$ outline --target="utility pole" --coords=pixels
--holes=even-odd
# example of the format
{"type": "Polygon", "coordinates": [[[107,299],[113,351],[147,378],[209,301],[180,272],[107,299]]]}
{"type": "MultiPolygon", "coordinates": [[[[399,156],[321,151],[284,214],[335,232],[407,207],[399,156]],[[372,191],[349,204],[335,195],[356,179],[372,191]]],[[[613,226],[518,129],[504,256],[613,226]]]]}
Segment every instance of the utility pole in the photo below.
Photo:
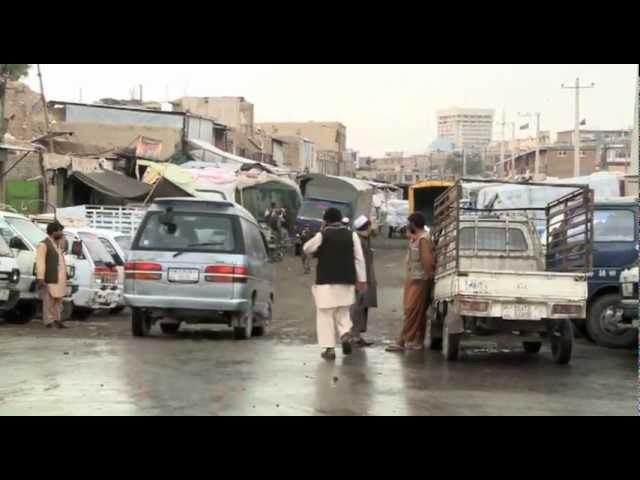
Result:
{"type": "Polygon", "coordinates": [[[465,178],[466,178],[467,172],[467,162],[466,149],[463,148],[462,153],[462,158],[463,156],[462,163],[462,177],[465,178]]]}
{"type": "MultiPolygon", "coordinates": [[[[5,98],[9,75],[8,70],[8,64],[0,64],[0,145],[4,140],[4,136],[6,132],[5,121],[5,98]]],[[[0,149],[0,203],[5,203],[5,182],[4,173],[8,157],[6,150],[0,149]]]]}
{"type": "Polygon", "coordinates": [[[574,177],[580,177],[580,161],[581,150],[580,127],[581,122],[580,113],[580,90],[594,88],[596,83],[592,83],[589,85],[581,85],[579,76],[575,82],[575,86],[569,86],[562,83],[561,88],[566,89],[571,89],[575,90],[575,122],[574,145],[574,177]]]}

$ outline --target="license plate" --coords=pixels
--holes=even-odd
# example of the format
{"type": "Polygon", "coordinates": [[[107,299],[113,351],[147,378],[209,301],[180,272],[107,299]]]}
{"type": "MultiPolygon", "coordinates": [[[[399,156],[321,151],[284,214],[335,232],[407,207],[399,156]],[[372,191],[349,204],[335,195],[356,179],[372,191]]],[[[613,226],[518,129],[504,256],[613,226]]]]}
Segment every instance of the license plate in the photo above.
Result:
{"type": "Polygon", "coordinates": [[[10,296],[10,291],[8,290],[0,290],[0,301],[4,301],[3,302],[8,300],[10,296]]]}
{"type": "Polygon", "coordinates": [[[508,319],[516,319],[514,320],[522,319],[524,320],[529,319],[533,319],[532,314],[532,306],[525,304],[514,304],[510,305],[504,305],[502,310],[503,318],[508,319]]]}
{"type": "Polygon", "coordinates": [[[199,277],[200,273],[199,270],[191,269],[170,269],[168,273],[168,278],[169,282],[180,283],[196,283],[199,281],[199,277]]]}

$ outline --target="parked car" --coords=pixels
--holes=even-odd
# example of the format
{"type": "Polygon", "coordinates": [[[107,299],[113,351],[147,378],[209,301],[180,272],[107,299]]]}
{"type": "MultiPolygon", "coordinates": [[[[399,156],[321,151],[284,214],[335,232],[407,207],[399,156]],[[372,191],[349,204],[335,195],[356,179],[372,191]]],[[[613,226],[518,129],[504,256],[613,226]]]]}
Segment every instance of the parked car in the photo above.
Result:
{"type": "MultiPolygon", "coordinates": [[[[0,211],[0,234],[12,249],[20,271],[20,277],[18,285],[20,297],[14,308],[4,314],[5,318],[8,322],[24,324],[29,322],[37,316],[42,306],[40,295],[36,287],[36,277],[35,273],[36,261],[36,250],[39,244],[47,237],[45,232],[26,217],[18,213],[7,211],[0,211]]],[[[75,260],[73,255],[65,255],[68,279],[66,296],[65,296],[63,317],[67,320],[71,312],[71,297],[77,290],[77,285],[74,281],[75,273],[75,260]]]]}
{"type": "MultiPolygon", "coordinates": [[[[128,252],[131,242],[131,236],[107,230],[95,230],[95,233],[113,259],[118,276],[118,285],[124,287],[125,273],[125,264],[128,257],[128,252]]],[[[119,314],[125,309],[124,296],[121,296],[117,306],[111,310],[111,314],[119,314]]]]}
{"type": "Polygon", "coordinates": [[[123,284],[119,281],[117,265],[110,253],[106,249],[102,241],[98,230],[85,228],[66,228],[64,232],[69,244],[74,246],[73,254],[77,256],[76,267],[76,279],[79,289],[72,297],[73,307],[73,316],[78,319],[86,319],[98,310],[112,310],[123,305],[123,284]]]}
{"type": "Polygon", "coordinates": [[[640,316],[639,279],[640,275],[638,266],[634,266],[622,272],[620,276],[622,296],[622,314],[619,315],[617,327],[621,329],[634,329],[637,335],[637,330],[640,326],[640,316]]]}
{"type": "Polygon", "coordinates": [[[4,238],[0,235],[0,314],[10,311],[15,307],[20,297],[20,291],[18,287],[20,279],[20,270],[14,254],[4,238]]]}
{"type": "Polygon", "coordinates": [[[246,209],[230,202],[187,199],[163,199],[155,201],[146,215],[133,241],[126,266],[125,301],[132,311],[132,331],[134,336],[146,337],[155,323],[159,323],[163,333],[172,334],[178,331],[182,322],[194,324],[222,324],[233,328],[234,338],[241,339],[264,335],[272,316],[272,307],[274,302],[273,269],[264,237],[255,218],[246,209]]]}
{"type": "Polygon", "coordinates": [[[436,200],[434,235],[436,246],[436,270],[434,300],[436,314],[429,319],[427,327],[430,348],[441,349],[446,360],[458,359],[461,342],[467,336],[496,335],[501,341],[520,342],[527,353],[535,354],[540,351],[544,341],[549,340],[554,361],[559,365],[571,362],[574,338],[572,320],[586,318],[587,274],[591,266],[590,241],[592,204],[590,190],[581,188],[546,207],[550,224],[561,223],[565,225],[548,245],[545,256],[535,223],[524,214],[496,211],[479,215],[459,215],[463,180],[436,200]],[[582,225],[582,233],[572,234],[573,225],[582,225]]]}

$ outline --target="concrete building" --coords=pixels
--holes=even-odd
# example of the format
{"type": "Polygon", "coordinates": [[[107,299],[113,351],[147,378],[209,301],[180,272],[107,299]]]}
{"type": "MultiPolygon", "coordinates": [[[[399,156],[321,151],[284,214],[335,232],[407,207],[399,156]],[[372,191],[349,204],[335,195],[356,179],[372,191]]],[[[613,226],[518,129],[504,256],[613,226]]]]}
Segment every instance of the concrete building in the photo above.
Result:
{"type": "MultiPolygon", "coordinates": [[[[569,178],[574,177],[574,150],[570,146],[564,145],[547,145],[540,148],[540,172],[548,177],[569,178]]],[[[530,174],[534,173],[535,159],[536,154],[535,149],[527,151],[515,157],[515,162],[510,158],[505,161],[505,171],[504,176],[508,178],[518,175],[530,174]]],[[[602,170],[601,166],[600,151],[598,147],[592,144],[583,146],[581,150],[580,175],[588,175],[602,170]]]]}
{"type": "MultiPolygon", "coordinates": [[[[607,143],[619,143],[622,141],[629,141],[632,136],[632,131],[627,129],[619,129],[617,130],[581,130],[580,133],[581,144],[590,143],[602,144],[607,143]]],[[[575,132],[571,130],[558,132],[557,136],[556,143],[563,144],[573,145],[575,132]]]]}
{"type": "Polygon", "coordinates": [[[303,137],[293,136],[276,137],[285,143],[284,152],[284,159],[283,166],[296,172],[305,173],[320,173],[317,163],[317,155],[315,143],[303,137]]]}
{"type": "Polygon", "coordinates": [[[248,136],[252,136],[254,128],[254,105],[246,100],[244,97],[183,97],[172,102],[175,111],[187,112],[196,115],[213,119],[231,128],[248,136]]]}
{"type": "Polygon", "coordinates": [[[358,178],[364,178],[370,180],[375,180],[397,184],[402,183],[412,184],[427,178],[432,167],[433,155],[416,155],[406,156],[401,152],[388,152],[383,158],[372,158],[368,165],[357,170],[355,174],[358,178]]]}
{"type": "MultiPolygon", "coordinates": [[[[536,150],[536,139],[534,135],[529,137],[506,140],[504,142],[500,141],[493,142],[487,146],[486,150],[483,155],[486,165],[494,168],[499,177],[504,175],[504,169],[500,163],[502,151],[504,150],[505,161],[507,161],[515,155],[519,155],[530,150],[536,150]]],[[[539,145],[543,147],[551,144],[551,133],[548,131],[540,131],[539,145]]]]}
{"type": "Polygon", "coordinates": [[[345,175],[353,171],[352,167],[346,164],[352,156],[345,156],[347,141],[346,126],[338,122],[266,122],[256,124],[256,127],[262,130],[267,134],[275,137],[292,136],[302,137],[308,139],[315,144],[317,151],[317,172],[331,175],[345,175]]]}
{"type": "Polygon", "coordinates": [[[73,132],[73,141],[78,144],[101,146],[105,151],[131,148],[140,136],[162,142],[159,160],[166,161],[182,148],[184,140],[193,139],[210,143],[223,150],[227,150],[227,127],[213,120],[181,112],[165,112],[126,107],[55,101],[50,101],[48,107],[50,120],[55,124],[57,130],[73,132]]]}
{"type": "Polygon", "coordinates": [[[495,111],[491,109],[476,109],[454,107],[437,111],[438,133],[438,138],[449,140],[454,143],[456,150],[479,151],[483,151],[490,144],[492,137],[495,111]]]}

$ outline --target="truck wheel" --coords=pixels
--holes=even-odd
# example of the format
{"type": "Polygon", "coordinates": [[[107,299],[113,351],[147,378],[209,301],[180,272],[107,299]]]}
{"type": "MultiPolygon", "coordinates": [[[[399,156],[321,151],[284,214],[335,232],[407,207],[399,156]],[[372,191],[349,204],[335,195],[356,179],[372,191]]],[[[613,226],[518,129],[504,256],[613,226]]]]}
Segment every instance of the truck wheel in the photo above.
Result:
{"type": "Polygon", "coordinates": [[[607,294],[596,300],[592,306],[586,325],[588,334],[598,345],[610,348],[629,348],[634,346],[637,341],[637,331],[633,329],[624,330],[617,328],[613,325],[608,324],[609,310],[620,305],[621,301],[621,297],[617,294],[607,294]]]}
{"type": "Polygon", "coordinates": [[[72,312],[72,318],[73,318],[80,321],[84,321],[88,319],[93,313],[93,310],[87,308],[75,307],[74,305],[72,312]]]}
{"type": "Polygon", "coordinates": [[[170,335],[174,335],[178,333],[180,327],[180,323],[162,323],[161,325],[160,323],[161,330],[163,334],[170,335]]]}
{"type": "Polygon", "coordinates": [[[253,310],[244,314],[244,326],[238,327],[234,327],[233,332],[233,336],[234,340],[247,340],[251,338],[253,329],[253,310]]]}
{"type": "Polygon", "coordinates": [[[31,322],[35,317],[37,313],[37,307],[35,303],[31,302],[19,302],[14,308],[14,309],[6,313],[4,317],[7,322],[12,324],[21,325],[27,324],[31,322]]]}
{"type": "Polygon", "coordinates": [[[136,308],[131,308],[132,326],[132,334],[136,337],[144,337],[149,335],[151,329],[152,323],[149,314],[140,309],[136,308]]]}
{"type": "Polygon", "coordinates": [[[442,340],[442,351],[444,358],[448,361],[457,361],[459,357],[460,344],[461,340],[462,334],[453,334],[449,333],[448,323],[445,318],[443,327],[442,340]]]}
{"type": "Polygon", "coordinates": [[[523,347],[526,353],[531,354],[538,354],[540,351],[542,346],[542,342],[526,341],[528,342],[523,342],[523,347]]]}
{"type": "Polygon", "coordinates": [[[555,363],[559,365],[567,365],[571,360],[574,340],[573,329],[571,320],[559,320],[558,328],[555,332],[551,332],[551,343],[552,355],[555,363]]]}
{"type": "MultiPolygon", "coordinates": [[[[426,341],[426,345],[430,350],[437,351],[441,351],[443,347],[443,343],[442,334],[439,330],[436,325],[437,320],[430,315],[427,321],[426,341]]],[[[437,307],[432,310],[436,311],[437,316],[437,307]]]]}

